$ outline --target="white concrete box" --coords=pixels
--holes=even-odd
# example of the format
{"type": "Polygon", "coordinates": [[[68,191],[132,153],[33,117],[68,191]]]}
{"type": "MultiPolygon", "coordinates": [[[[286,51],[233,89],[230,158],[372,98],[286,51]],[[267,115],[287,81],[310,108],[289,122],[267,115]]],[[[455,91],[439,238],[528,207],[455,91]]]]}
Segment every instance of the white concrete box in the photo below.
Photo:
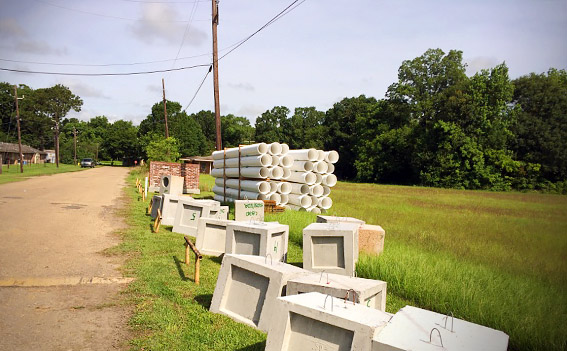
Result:
{"type": "Polygon", "coordinates": [[[195,236],[196,236],[198,227],[198,219],[202,217],[210,217],[211,210],[218,210],[221,204],[213,200],[206,200],[184,199],[179,198],[173,227],[172,232],[195,236]]]}
{"type": "Polygon", "coordinates": [[[187,195],[180,195],[162,194],[162,219],[161,224],[166,225],[173,226],[174,224],[177,207],[178,202],[180,198],[183,199],[192,200],[193,198],[187,195]]]}
{"type": "Polygon", "coordinates": [[[350,276],[354,276],[355,266],[358,259],[358,223],[336,222],[328,223],[313,223],[303,229],[303,268],[311,271],[320,272],[322,271],[350,276]]]}
{"type": "Polygon", "coordinates": [[[228,220],[229,208],[229,206],[220,206],[218,210],[212,210],[210,214],[211,218],[221,219],[226,220],[228,220]]]}
{"type": "Polygon", "coordinates": [[[231,222],[227,227],[225,253],[262,256],[270,255],[273,260],[287,262],[287,256],[289,232],[289,226],[275,222],[231,222]]]}
{"type": "Polygon", "coordinates": [[[266,344],[266,351],[324,350],[335,351],[371,351],[373,337],[384,328],[392,316],[391,314],[357,304],[346,303],[341,299],[334,299],[333,297],[315,292],[278,298],[274,310],[266,344]]]}
{"type": "Polygon", "coordinates": [[[183,194],[184,178],[179,176],[168,175],[160,177],[160,188],[159,193],[162,194],[180,195],[183,194]]]}
{"type": "Polygon", "coordinates": [[[257,221],[264,222],[264,202],[261,200],[234,200],[235,208],[235,221],[257,221]]]}
{"type": "Polygon", "coordinates": [[[328,223],[335,222],[333,223],[344,222],[355,223],[362,224],[360,225],[365,224],[365,222],[359,219],[351,217],[347,217],[333,216],[318,215],[317,218],[316,222],[319,223],[328,223]]]}
{"type": "Polygon", "coordinates": [[[376,335],[373,342],[372,351],[407,351],[412,350],[435,351],[443,350],[460,351],[507,351],[509,336],[500,331],[469,322],[411,306],[405,306],[396,313],[386,327],[376,335]]]}
{"type": "Polygon", "coordinates": [[[286,295],[292,295],[310,292],[318,292],[326,295],[330,295],[336,298],[343,299],[347,298],[348,301],[352,301],[378,310],[385,311],[386,303],[387,283],[382,281],[321,272],[322,273],[314,273],[289,280],[288,283],[286,295]]]}
{"type": "Polygon", "coordinates": [[[196,247],[202,254],[214,256],[219,256],[225,253],[226,239],[226,231],[228,223],[232,222],[225,219],[209,218],[201,217],[198,221],[198,229],[196,239],[196,247]]]}
{"type": "Polygon", "coordinates": [[[151,219],[155,219],[157,216],[157,212],[159,208],[160,212],[162,210],[162,206],[163,200],[162,196],[158,195],[154,195],[152,198],[152,206],[150,215],[151,219]]]}
{"type": "Polygon", "coordinates": [[[225,254],[222,263],[213,296],[210,309],[211,312],[224,314],[237,321],[267,332],[270,325],[273,321],[273,306],[277,298],[285,294],[286,285],[288,280],[308,272],[300,268],[281,262],[273,261],[269,258],[258,256],[225,254]]]}

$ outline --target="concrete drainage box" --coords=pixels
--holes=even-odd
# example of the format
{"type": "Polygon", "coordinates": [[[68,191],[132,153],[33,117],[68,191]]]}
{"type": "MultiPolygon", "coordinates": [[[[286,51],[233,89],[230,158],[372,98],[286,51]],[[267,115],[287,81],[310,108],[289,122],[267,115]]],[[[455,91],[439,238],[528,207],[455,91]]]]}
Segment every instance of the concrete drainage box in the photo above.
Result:
{"type": "Polygon", "coordinates": [[[286,262],[287,258],[288,241],[289,233],[289,226],[275,222],[231,222],[227,227],[225,253],[264,256],[270,255],[273,261],[279,261],[286,262]]]}
{"type": "Polygon", "coordinates": [[[225,252],[226,238],[226,232],[229,221],[225,219],[209,218],[203,218],[205,217],[199,219],[198,224],[198,229],[196,239],[196,247],[202,254],[214,256],[219,256],[225,252]]]}
{"type": "Polygon", "coordinates": [[[162,196],[158,195],[154,195],[152,198],[152,209],[150,214],[151,218],[151,219],[155,219],[157,216],[157,212],[159,208],[160,212],[162,210],[162,206],[163,200],[162,196]]]}
{"type": "Polygon", "coordinates": [[[313,223],[303,229],[303,268],[312,271],[324,271],[330,273],[335,273],[349,276],[353,276],[355,271],[355,265],[358,259],[358,233],[359,223],[354,223],[339,222],[337,223],[313,223]]]}
{"type": "Polygon", "coordinates": [[[374,338],[372,351],[398,351],[413,350],[436,351],[440,350],[463,351],[503,351],[507,350],[509,336],[503,332],[433,312],[410,306],[406,306],[398,311],[387,326],[374,338]]]}
{"type": "Polygon", "coordinates": [[[353,301],[371,308],[385,311],[386,303],[387,283],[383,281],[346,276],[321,272],[322,273],[313,273],[292,279],[288,281],[287,290],[287,296],[310,292],[318,292],[326,295],[330,295],[336,298],[343,299],[347,296],[349,301],[353,301]]]}
{"type": "Polygon", "coordinates": [[[174,224],[175,218],[178,202],[180,198],[182,199],[193,200],[193,198],[189,196],[185,195],[179,195],[163,194],[162,197],[163,201],[162,208],[161,213],[162,211],[162,219],[161,224],[166,225],[173,226],[174,224]]]}
{"type": "Polygon", "coordinates": [[[308,272],[300,268],[280,262],[273,261],[268,257],[224,254],[222,263],[212,300],[210,310],[211,312],[224,314],[237,321],[267,332],[271,323],[279,323],[278,320],[274,320],[273,309],[277,298],[285,294],[286,285],[288,280],[308,272]]]}
{"type": "Polygon", "coordinates": [[[196,236],[198,227],[198,220],[202,217],[210,217],[211,210],[218,210],[220,207],[220,203],[213,200],[205,200],[183,199],[180,198],[178,202],[174,223],[172,231],[178,233],[194,236],[196,236]]]}
{"type": "Polygon", "coordinates": [[[211,210],[210,214],[210,218],[228,220],[229,208],[229,206],[220,206],[218,210],[211,210]]]}
{"type": "Polygon", "coordinates": [[[385,327],[392,315],[382,311],[371,309],[359,304],[345,303],[343,299],[335,299],[330,296],[314,292],[278,298],[274,310],[273,321],[268,332],[266,351],[322,350],[344,350],[371,351],[373,336],[385,327]]]}
{"type": "Polygon", "coordinates": [[[183,194],[184,177],[169,175],[160,177],[160,188],[159,190],[160,194],[165,194],[178,195],[183,194]]]}
{"type": "Polygon", "coordinates": [[[235,221],[264,221],[264,202],[261,200],[234,200],[235,208],[235,221]]]}
{"type": "Polygon", "coordinates": [[[318,215],[317,218],[316,222],[319,223],[330,223],[347,222],[352,223],[365,224],[365,222],[361,220],[351,217],[328,216],[323,215],[318,215]]]}
{"type": "Polygon", "coordinates": [[[359,241],[359,252],[365,252],[371,254],[378,255],[383,252],[384,248],[384,241],[385,233],[384,229],[380,226],[376,225],[369,225],[365,224],[360,226],[358,233],[359,241]]]}

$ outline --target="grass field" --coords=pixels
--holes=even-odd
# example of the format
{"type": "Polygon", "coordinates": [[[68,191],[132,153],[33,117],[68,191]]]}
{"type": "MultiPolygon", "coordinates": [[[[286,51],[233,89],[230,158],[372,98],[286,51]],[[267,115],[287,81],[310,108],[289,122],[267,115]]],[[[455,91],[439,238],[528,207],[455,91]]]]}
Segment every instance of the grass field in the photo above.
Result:
{"type": "Polygon", "coordinates": [[[6,165],[2,165],[2,174],[0,174],[0,184],[24,180],[30,177],[48,175],[59,173],[72,172],[81,170],[81,167],[74,165],[60,164],[58,169],[55,164],[48,163],[44,164],[34,164],[24,165],[24,173],[20,173],[20,165],[10,165],[10,168],[6,165]]]}
{"type": "MultiPolygon", "coordinates": [[[[567,343],[567,197],[554,195],[484,192],[346,183],[340,182],[333,190],[331,196],[334,202],[331,214],[356,217],[372,224],[380,224],[386,231],[385,251],[379,258],[362,255],[356,269],[359,276],[388,281],[387,311],[394,312],[408,304],[444,313],[453,312],[456,317],[502,330],[510,335],[510,350],[566,350],[567,343]]],[[[265,334],[232,321],[226,317],[208,312],[220,264],[217,258],[205,257],[202,262],[200,287],[192,283],[193,268],[184,264],[183,237],[163,227],[157,235],[150,232],[150,219],[143,214],[148,203],[142,203],[133,186],[126,191],[131,203],[126,213],[130,227],[124,234],[125,242],[107,253],[127,253],[131,257],[125,269],[127,273],[137,278],[126,294],[136,308],[131,323],[138,336],[132,341],[135,349],[170,350],[264,350],[265,334]]],[[[267,216],[266,220],[275,220],[290,225],[289,263],[301,263],[302,228],[316,220],[314,214],[287,211],[282,214],[267,216]]],[[[202,196],[209,196],[213,181],[211,177],[201,176],[202,196]]],[[[131,175],[129,183],[134,184],[135,175],[131,175]]]]}

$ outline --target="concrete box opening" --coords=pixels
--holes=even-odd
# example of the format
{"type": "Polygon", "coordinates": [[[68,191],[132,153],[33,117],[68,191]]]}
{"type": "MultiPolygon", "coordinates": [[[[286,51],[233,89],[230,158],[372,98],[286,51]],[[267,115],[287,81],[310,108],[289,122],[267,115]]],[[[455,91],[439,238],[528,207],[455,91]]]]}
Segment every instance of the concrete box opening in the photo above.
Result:
{"type": "Polygon", "coordinates": [[[199,251],[205,255],[220,256],[225,252],[226,238],[226,228],[229,222],[229,220],[213,218],[200,218],[199,220],[196,241],[196,246],[199,251]]]}
{"type": "Polygon", "coordinates": [[[232,254],[253,255],[264,256],[269,255],[273,261],[280,261],[285,262],[287,259],[287,255],[289,232],[289,226],[275,222],[239,222],[235,221],[228,224],[226,234],[225,252],[232,254]]]}

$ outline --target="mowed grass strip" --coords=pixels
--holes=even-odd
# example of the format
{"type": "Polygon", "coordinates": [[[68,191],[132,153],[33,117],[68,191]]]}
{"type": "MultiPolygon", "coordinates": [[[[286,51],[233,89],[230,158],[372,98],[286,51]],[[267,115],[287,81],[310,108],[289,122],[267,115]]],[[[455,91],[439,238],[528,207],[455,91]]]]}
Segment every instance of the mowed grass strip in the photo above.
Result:
{"type": "Polygon", "coordinates": [[[31,177],[49,175],[60,173],[73,172],[82,170],[80,166],[74,165],[60,164],[58,169],[55,164],[48,163],[44,164],[38,164],[24,165],[24,173],[20,173],[20,165],[10,165],[10,168],[6,165],[2,165],[2,174],[0,174],[0,184],[4,184],[6,183],[25,180],[31,177]]]}
{"type": "MultiPolygon", "coordinates": [[[[566,210],[567,198],[553,195],[481,192],[363,184],[339,183],[331,193],[334,203],[331,214],[361,218],[368,223],[381,225],[386,231],[385,252],[380,257],[361,255],[357,269],[359,276],[388,281],[387,311],[394,312],[408,304],[444,313],[452,312],[456,317],[504,331],[510,335],[510,350],[567,350],[565,325],[567,325],[565,269],[567,222],[566,210]]],[[[146,206],[132,187],[128,191],[132,205],[128,210],[131,229],[126,233],[124,242],[117,250],[131,254],[127,268],[137,279],[130,287],[128,293],[137,308],[131,323],[139,335],[132,343],[136,349],[169,350],[262,350],[265,345],[265,334],[208,311],[220,265],[220,259],[207,257],[202,262],[200,287],[193,284],[193,265],[184,265],[183,236],[162,228],[158,234],[151,234],[149,217],[144,214],[146,206]]],[[[315,221],[316,215],[303,212],[287,211],[282,214],[266,215],[266,221],[276,221],[290,225],[289,263],[300,266],[302,262],[302,232],[304,227],[315,221]]],[[[204,188],[201,198],[213,195],[204,188]]],[[[204,179],[210,186],[212,177],[204,179]]],[[[133,184],[136,176],[132,175],[129,180],[133,184]]]]}

